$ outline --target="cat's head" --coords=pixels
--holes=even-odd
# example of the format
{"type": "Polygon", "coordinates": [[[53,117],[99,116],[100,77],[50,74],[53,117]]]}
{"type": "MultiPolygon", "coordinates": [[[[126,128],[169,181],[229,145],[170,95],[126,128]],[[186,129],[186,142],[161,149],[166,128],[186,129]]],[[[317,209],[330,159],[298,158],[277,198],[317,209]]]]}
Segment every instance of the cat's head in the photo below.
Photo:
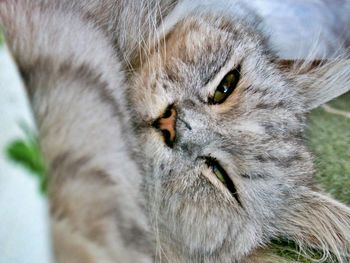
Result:
{"type": "Polygon", "coordinates": [[[129,90],[130,102],[135,111],[134,122],[143,155],[143,165],[146,174],[145,182],[150,214],[155,227],[157,238],[169,257],[179,258],[179,262],[187,262],[191,259],[196,262],[231,262],[240,260],[254,249],[267,243],[273,237],[282,236],[331,250],[336,254],[350,252],[350,210],[314,190],[312,157],[305,144],[304,133],[305,114],[311,109],[349,89],[339,85],[349,85],[350,63],[345,61],[301,70],[295,74],[281,66],[267,48],[264,39],[248,24],[243,21],[197,13],[177,23],[157,44],[151,47],[146,59],[140,61],[129,90]],[[166,247],[177,247],[170,253],[166,247]]]}

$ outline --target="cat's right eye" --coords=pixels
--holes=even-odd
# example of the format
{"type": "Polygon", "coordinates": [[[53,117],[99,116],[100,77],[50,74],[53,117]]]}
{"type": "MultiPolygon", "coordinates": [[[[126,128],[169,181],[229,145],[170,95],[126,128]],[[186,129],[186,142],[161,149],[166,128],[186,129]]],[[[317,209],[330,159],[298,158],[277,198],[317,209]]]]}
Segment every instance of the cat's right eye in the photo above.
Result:
{"type": "Polygon", "coordinates": [[[235,89],[240,79],[240,67],[238,66],[237,68],[231,71],[223,78],[215,91],[213,96],[209,98],[208,102],[210,103],[208,104],[220,104],[224,102],[231,94],[235,89]]]}

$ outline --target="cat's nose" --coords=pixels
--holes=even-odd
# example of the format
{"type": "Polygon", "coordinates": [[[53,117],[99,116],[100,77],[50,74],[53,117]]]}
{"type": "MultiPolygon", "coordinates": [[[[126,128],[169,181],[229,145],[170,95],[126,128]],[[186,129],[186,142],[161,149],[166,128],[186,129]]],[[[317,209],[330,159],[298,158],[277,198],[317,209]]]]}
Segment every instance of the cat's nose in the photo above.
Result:
{"type": "Polygon", "coordinates": [[[162,116],[153,122],[152,126],[162,132],[166,145],[172,148],[176,137],[176,129],[175,131],[177,113],[173,105],[169,105],[166,110],[162,116]]]}

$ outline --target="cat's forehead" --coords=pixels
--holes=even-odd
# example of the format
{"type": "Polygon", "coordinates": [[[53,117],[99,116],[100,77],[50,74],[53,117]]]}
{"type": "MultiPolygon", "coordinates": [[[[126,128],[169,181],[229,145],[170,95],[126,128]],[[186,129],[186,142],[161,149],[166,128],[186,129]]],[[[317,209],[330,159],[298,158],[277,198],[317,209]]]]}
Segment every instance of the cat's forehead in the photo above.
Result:
{"type": "MultiPolygon", "coordinates": [[[[177,48],[185,48],[189,51],[194,51],[198,48],[198,51],[214,52],[223,48],[224,47],[233,47],[238,45],[249,45],[253,42],[256,42],[258,37],[255,31],[251,30],[250,26],[242,21],[236,21],[231,18],[219,17],[207,15],[203,15],[199,16],[195,16],[184,19],[179,22],[170,30],[165,34],[165,41],[168,43],[172,43],[176,51],[182,51],[177,48]]],[[[167,49],[168,52],[172,50],[171,49],[167,49]]]]}
{"type": "MultiPolygon", "coordinates": [[[[234,21],[221,17],[201,16],[199,17],[190,17],[180,22],[166,35],[162,52],[163,61],[165,69],[169,71],[174,70],[182,74],[181,69],[186,67],[190,70],[196,70],[202,81],[206,83],[216,75],[219,70],[231,60],[235,59],[237,64],[241,60],[248,54],[259,50],[258,45],[259,41],[257,36],[241,23],[235,23],[234,21]]],[[[166,72],[169,73],[172,78],[172,72],[166,72]]]]}
{"type": "Polygon", "coordinates": [[[251,60],[255,62],[264,53],[260,36],[247,25],[241,22],[236,22],[224,17],[219,17],[203,15],[199,16],[189,17],[177,23],[163,38],[159,38],[155,49],[151,49],[151,53],[140,67],[141,78],[150,84],[151,83],[169,81],[171,87],[179,87],[182,91],[185,87],[187,92],[192,92],[194,87],[197,90],[205,86],[219,75],[223,71],[232,69],[245,61],[251,60]]]}

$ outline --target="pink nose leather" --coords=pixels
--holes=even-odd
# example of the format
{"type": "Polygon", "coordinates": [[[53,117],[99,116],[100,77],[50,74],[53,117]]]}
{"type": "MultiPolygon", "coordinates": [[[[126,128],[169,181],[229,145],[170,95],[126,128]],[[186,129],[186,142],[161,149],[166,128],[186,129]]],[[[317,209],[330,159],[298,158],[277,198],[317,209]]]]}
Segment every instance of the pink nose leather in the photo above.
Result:
{"type": "Polygon", "coordinates": [[[174,108],[171,108],[167,109],[163,116],[156,120],[153,126],[161,131],[162,131],[165,141],[168,146],[170,146],[174,143],[176,136],[175,123],[176,125],[176,111],[174,108]]]}
{"type": "Polygon", "coordinates": [[[175,109],[172,108],[170,111],[171,111],[171,115],[169,117],[167,116],[163,117],[159,119],[159,129],[162,131],[168,131],[170,135],[170,138],[169,138],[171,142],[174,142],[176,136],[175,127],[176,117],[176,113],[175,109]]]}

